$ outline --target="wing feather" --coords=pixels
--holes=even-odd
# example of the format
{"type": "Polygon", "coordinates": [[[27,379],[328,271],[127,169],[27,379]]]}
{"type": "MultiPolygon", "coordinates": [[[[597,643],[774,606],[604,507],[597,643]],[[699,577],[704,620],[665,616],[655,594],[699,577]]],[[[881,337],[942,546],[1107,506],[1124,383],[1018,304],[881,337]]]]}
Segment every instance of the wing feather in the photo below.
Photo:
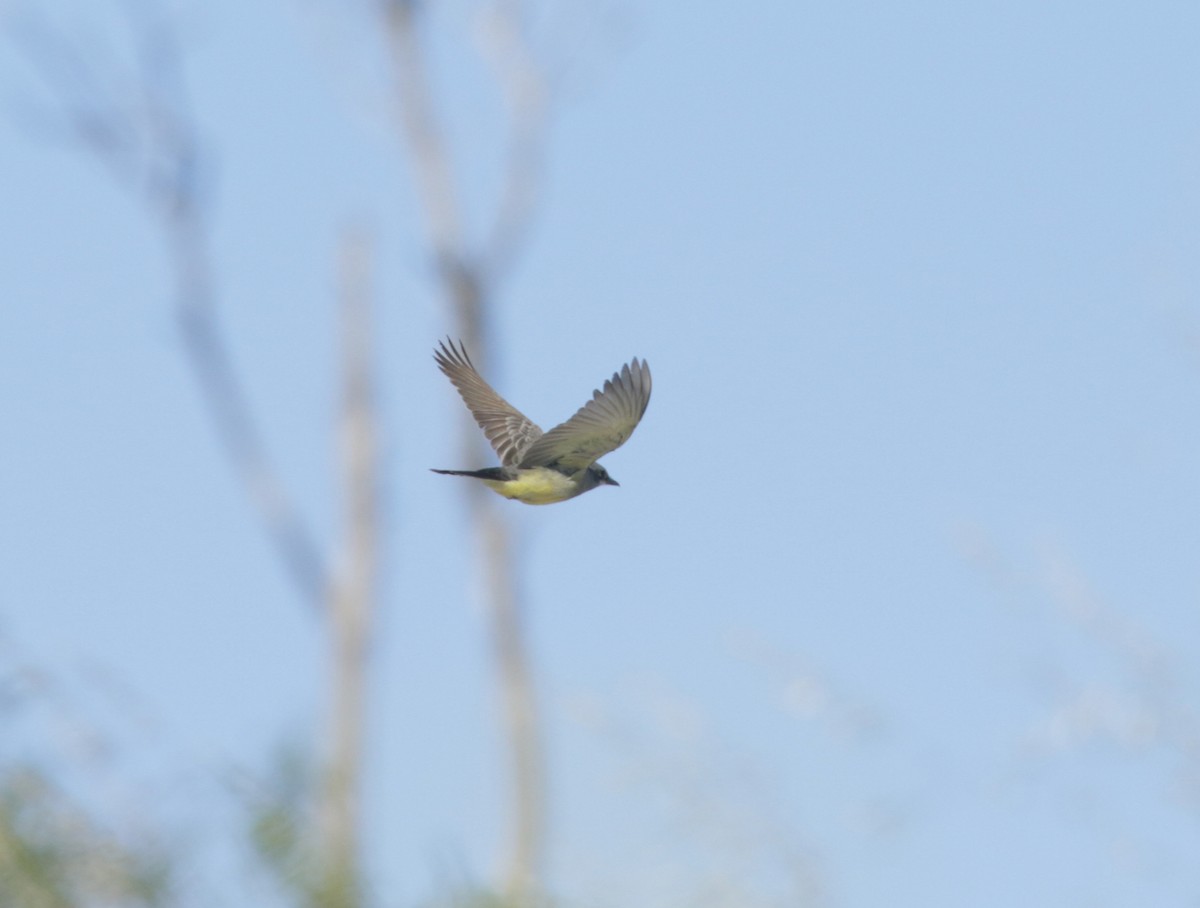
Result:
{"type": "Polygon", "coordinates": [[[566,421],[543,434],[530,444],[519,460],[519,467],[560,466],[572,470],[584,469],[601,457],[617,448],[629,438],[640,421],[648,405],[652,386],[649,364],[635,358],[604,384],[602,389],[593,392],[593,398],[566,421]]]}
{"type": "Polygon", "coordinates": [[[434,357],[440,369],[449,379],[457,390],[504,466],[510,466],[520,461],[523,453],[543,432],[540,428],[504,399],[480,376],[471,362],[461,341],[457,347],[448,337],[446,342],[440,342],[434,357]]]}

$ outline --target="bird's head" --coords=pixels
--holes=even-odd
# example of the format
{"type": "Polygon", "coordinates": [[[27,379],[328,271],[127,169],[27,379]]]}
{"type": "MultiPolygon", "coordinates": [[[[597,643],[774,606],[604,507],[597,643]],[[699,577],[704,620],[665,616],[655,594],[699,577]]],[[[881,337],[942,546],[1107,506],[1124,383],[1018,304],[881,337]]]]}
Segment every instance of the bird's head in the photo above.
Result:
{"type": "Polygon", "coordinates": [[[619,486],[619,483],[610,476],[604,467],[598,464],[594,464],[589,468],[598,484],[603,484],[615,486],[619,486]]]}

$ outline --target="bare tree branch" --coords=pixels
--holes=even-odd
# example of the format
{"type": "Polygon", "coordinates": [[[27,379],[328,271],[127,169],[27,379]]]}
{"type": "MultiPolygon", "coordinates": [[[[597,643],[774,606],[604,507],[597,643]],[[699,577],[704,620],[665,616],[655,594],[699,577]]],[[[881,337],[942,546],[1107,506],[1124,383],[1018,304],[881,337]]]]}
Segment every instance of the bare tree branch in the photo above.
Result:
{"type": "Polygon", "coordinates": [[[544,760],[535,685],[525,639],[511,537],[507,525],[495,507],[486,505],[477,510],[489,585],[492,645],[502,700],[503,716],[510,746],[512,807],[509,848],[505,887],[511,898],[519,904],[533,903],[538,895],[545,845],[544,760]]]}
{"type": "MultiPolygon", "coordinates": [[[[459,338],[467,345],[477,365],[486,371],[493,358],[486,318],[498,266],[512,254],[534,203],[542,130],[542,96],[523,44],[517,43],[519,4],[497,4],[488,31],[496,45],[512,103],[514,142],[507,164],[507,179],[486,257],[473,255],[464,237],[449,150],[435,113],[419,33],[420,5],[412,0],[383,0],[387,37],[395,71],[400,120],[425,218],[444,297],[456,320],[459,338]]],[[[508,896],[517,904],[529,904],[537,898],[544,848],[544,772],[537,704],[525,638],[515,570],[516,546],[511,529],[484,487],[472,483],[466,489],[478,534],[490,615],[492,646],[510,755],[512,801],[506,886],[508,896]]],[[[463,462],[471,463],[482,455],[482,439],[468,418],[463,420],[463,462]]]]}
{"type": "Polygon", "coordinates": [[[322,804],[323,852],[328,863],[325,890],[329,908],[349,908],[360,903],[359,834],[361,820],[360,801],[370,635],[376,603],[376,576],[378,541],[378,494],[375,417],[370,362],[370,295],[371,245],[365,234],[350,230],[342,240],[341,265],[343,339],[342,476],[345,507],[345,547],[331,604],[333,691],[329,746],[330,752],[322,804]]]}
{"type": "MultiPolygon", "coordinates": [[[[424,210],[432,248],[440,255],[450,255],[460,250],[463,241],[450,156],[436,118],[427,81],[423,49],[417,30],[420,3],[415,0],[383,0],[387,29],[395,75],[402,125],[416,175],[416,184],[424,210]]],[[[443,260],[442,266],[452,264],[443,260]]]]}
{"type": "Polygon", "coordinates": [[[536,64],[523,27],[521,4],[513,0],[497,0],[485,13],[482,33],[498,79],[504,89],[511,120],[510,141],[503,192],[491,229],[484,257],[488,274],[498,274],[515,258],[519,245],[524,239],[538,199],[543,168],[542,155],[548,118],[546,82],[536,64]]]}
{"type": "Polygon", "coordinates": [[[129,95],[121,98],[104,87],[121,79],[101,78],[98,70],[68,38],[43,23],[33,22],[17,35],[23,50],[56,95],[61,130],[114,174],[159,221],[166,236],[175,283],[175,312],[189,361],[218,434],[285,567],[303,598],[315,608],[323,608],[328,581],[322,558],[310,532],[281,483],[267,453],[248,396],[234,366],[218,318],[205,218],[204,157],[187,103],[181,69],[182,52],[167,19],[155,19],[144,9],[136,22],[137,71],[129,80],[129,95]]]}

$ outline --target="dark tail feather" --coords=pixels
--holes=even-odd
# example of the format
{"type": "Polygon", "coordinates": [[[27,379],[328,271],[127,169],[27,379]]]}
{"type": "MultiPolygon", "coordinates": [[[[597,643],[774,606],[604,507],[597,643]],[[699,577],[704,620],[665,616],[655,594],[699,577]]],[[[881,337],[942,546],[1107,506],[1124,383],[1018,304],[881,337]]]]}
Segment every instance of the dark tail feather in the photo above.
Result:
{"type": "Polygon", "coordinates": [[[502,468],[496,467],[473,471],[455,470],[447,470],[431,468],[431,472],[447,475],[466,476],[476,478],[485,479],[500,480],[504,479],[502,468]]]}

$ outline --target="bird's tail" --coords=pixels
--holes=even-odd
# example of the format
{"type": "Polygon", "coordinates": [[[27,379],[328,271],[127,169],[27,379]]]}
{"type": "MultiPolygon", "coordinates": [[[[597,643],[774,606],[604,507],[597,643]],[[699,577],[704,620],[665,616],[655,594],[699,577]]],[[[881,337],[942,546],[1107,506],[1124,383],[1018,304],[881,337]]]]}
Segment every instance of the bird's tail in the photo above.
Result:
{"type": "Polygon", "coordinates": [[[496,467],[479,470],[470,471],[460,470],[450,470],[431,468],[431,471],[439,474],[448,475],[464,476],[483,479],[502,480],[504,477],[502,472],[502,468],[496,467]]]}

